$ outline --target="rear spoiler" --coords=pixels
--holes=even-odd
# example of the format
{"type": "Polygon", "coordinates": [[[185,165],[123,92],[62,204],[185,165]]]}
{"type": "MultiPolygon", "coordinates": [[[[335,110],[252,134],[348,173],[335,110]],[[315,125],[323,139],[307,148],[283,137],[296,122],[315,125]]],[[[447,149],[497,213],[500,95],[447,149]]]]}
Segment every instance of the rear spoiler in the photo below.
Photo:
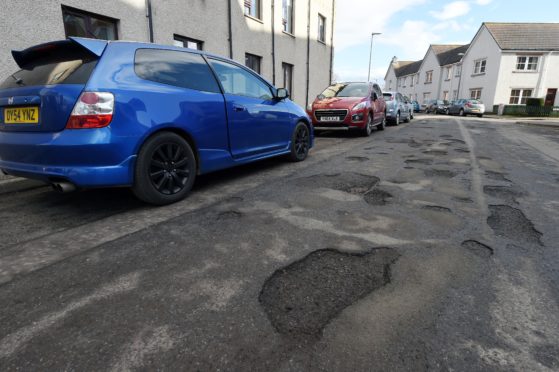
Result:
{"type": "Polygon", "coordinates": [[[71,37],[66,40],[55,41],[37,45],[21,51],[12,51],[12,56],[19,67],[23,69],[29,62],[35,60],[39,55],[49,51],[50,50],[54,51],[58,48],[71,44],[77,44],[96,56],[100,57],[108,43],[109,42],[105,40],[71,37]]]}

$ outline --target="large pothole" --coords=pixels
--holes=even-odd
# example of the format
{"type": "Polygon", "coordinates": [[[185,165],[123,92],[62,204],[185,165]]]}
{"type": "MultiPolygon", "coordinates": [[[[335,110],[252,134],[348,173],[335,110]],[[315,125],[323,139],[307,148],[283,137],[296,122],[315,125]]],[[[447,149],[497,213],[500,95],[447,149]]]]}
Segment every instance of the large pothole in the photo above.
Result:
{"type": "Polygon", "coordinates": [[[364,195],[364,199],[367,203],[371,205],[380,206],[388,204],[393,197],[394,196],[390,193],[384,190],[378,188],[374,188],[374,189],[368,192],[364,195]]]}
{"type": "Polygon", "coordinates": [[[298,179],[295,181],[297,185],[315,188],[320,188],[320,187],[333,189],[354,194],[363,194],[365,193],[381,181],[378,177],[351,172],[342,172],[344,173],[332,174],[321,174],[298,179]]]}
{"type": "Polygon", "coordinates": [[[344,309],[373,291],[379,289],[390,282],[390,268],[399,256],[392,248],[377,248],[361,254],[351,253],[345,253],[332,249],[326,249],[313,252],[302,259],[276,271],[265,283],[259,296],[259,300],[272,324],[279,333],[294,336],[319,336],[323,328],[344,309]]]}
{"type": "Polygon", "coordinates": [[[456,177],[457,173],[453,171],[441,169],[426,169],[425,168],[424,173],[427,177],[434,177],[451,178],[456,177]]]}
{"type": "Polygon", "coordinates": [[[535,229],[533,224],[524,214],[521,210],[505,205],[489,205],[490,215],[487,219],[487,223],[494,231],[496,235],[504,237],[514,241],[518,241],[541,245],[543,245],[541,241],[542,233],[535,229]]]}

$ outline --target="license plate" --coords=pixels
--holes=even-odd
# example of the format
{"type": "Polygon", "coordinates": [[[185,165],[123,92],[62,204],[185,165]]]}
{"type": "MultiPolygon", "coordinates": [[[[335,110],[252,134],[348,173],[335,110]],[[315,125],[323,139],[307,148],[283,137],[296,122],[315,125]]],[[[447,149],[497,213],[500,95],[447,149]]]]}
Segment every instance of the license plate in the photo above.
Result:
{"type": "Polygon", "coordinates": [[[479,112],[479,109],[473,109],[470,111],[475,112],[479,112]]]}
{"type": "Polygon", "coordinates": [[[321,117],[320,120],[321,121],[339,121],[340,119],[339,117],[333,116],[329,116],[325,117],[321,117]]]}
{"type": "Polygon", "coordinates": [[[4,123],[9,124],[37,124],[39,121],[39,107],[17,107],[15,108],[4,108],[4,123]]]}

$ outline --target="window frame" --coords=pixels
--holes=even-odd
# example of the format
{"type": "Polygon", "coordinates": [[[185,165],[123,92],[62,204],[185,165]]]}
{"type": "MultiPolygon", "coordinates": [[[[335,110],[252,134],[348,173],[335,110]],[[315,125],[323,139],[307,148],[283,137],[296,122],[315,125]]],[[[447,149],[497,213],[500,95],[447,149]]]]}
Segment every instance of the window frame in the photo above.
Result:
{"type": "Polygon", "coordinates": [[[245,16],[249,17],[262,21],[262,5],[261,0],[244,0],[244,11],[243,11],[245,16]],[[256,9],[255,14],[251,14],[251,9],[254,9],[252,8],[256,9]],[[248,9],[248,14],[247,12],[248,9]]]}
{"type": "Polygon", "coordinates": [[[482,58],[474,61],[474,68],[473,75],[481,75],[486,73],[487,59],[488,58],[482,58]],[[478,64],[479,62],[479,66],[478,64]]]}
{"type": "Polygon", "coordinates": [[[286,62],[282,62],[283,87],[287,89],[290,95],[290,98],[294,96],[292,91],[293,87],[293,85],[294,65],[286,62]],[[289,71],[289,81],[286,81],[286,72],[289,71]]]}
{"type": "Polygon", "coordinates": [[[81,10],[79,9],[63,5],[61,6],[62,14],[62,20],[64,28],[65,36],[66,38],[74,36],[77,37],[82,37],[93,38],[99,40],[106,40],[97,38],[93,32],[91,19],[98,19],[107,22],[112,23],[114,30],[115,39],[109,39],[112,40],[119,40],[119,19],[114,18],[86,11],[81,10]],[[74,35],[69,35],[68,30],[67,24],[64,20],[66,14],[84,18],[85,21],[86,31],[89,34],[84,36],[74,35]]]}
{"type": "Polygon", "coordinates": [[[526,72],[538,72],[539,66],[539,56],[529,55],[517,55],[517,58],[515,67],[515,71],[526,72]],[[530,65],[535,65],[534,68],[529,68],[530,65]],[[524,58],[523,62],[518,61],[522,58],[524,58]],[[530,61],[535,58],[535,63],[530,61]],[[522,65],[522,68],[519,68],[520,65],[522,65]]]}
{"type": "Polygon", "coordinates": [[[325,16],[319,13],[318,14],[318,30],[317,41],[321,42],[322,43],[326,43],[326,20],[327,20],[325,16]],[[322,22],[322,30],[321,27],[321,20],[322,22]]]}
{"type": "Polygon", "coordinates": [[[509,104],[512,105],[525,105],[526,103],[527,98],[532,98],[533,96],[534,88],[513,88],[510,93],[509,100],[509,104]],[[518,95],[513,96],[513,92],[516,92],[514,91],[518,91],[518,95]],[[530,91],[530,95],[526,95],[525,93],[526,91],[530,91]],[[513,100],[515,101],[517,102],[513,102],[513,100]]]}
{"type": "Polygon", "coordinates": [[[425,84],[429,84],[432,83],[433,77],[433,70],[430,70],[425,72],[425,84]]]}
{"type": "Polygon", "coordinates": [[[182,42],[184,46],[180,46],[173,44],[174,46],[186,48],[194,50],[204,51],[203,50],[204,41],[191,38],[176,34],[173,34],[173,42],[177,41],[178,42],[182,42]],[[199,48],[191,48],[187,46],[185,46],[185,41],[186,43],[190,42],[195,43],[201,47],[199,48]]]}
{"type": "Polygon", "coordinates": [[[474,99],[482,101],[481,100],[482,88],[471,88],[470,91],[470,99],[474,99]],[[475,91],[475,95],[474,93],[475,91]]]}
{"type": "Polygon", "coordinates": [[[282,28],[284,32],[290,35],[294,35],[295,31],[294,28],[295,24],[294,20],[295,16],[294,7],[295,9],[295,0],[282,0],[282,28]],[[286,2],[289,2],[290,7],[285,8],[286,2]],[[287,14],[288,18],[284,18],[287,14]]]}
{"type": "Polygon", "coordinates": [[[262,60],[262,56],[260,56],[250,53],[245,52],[245,67],[249,68],[250,69],[260,75],[261,74],[262,60]],[[258,69],[255,69],[248,65],[247,62],[249,58],[258,62],[258,69]]]}

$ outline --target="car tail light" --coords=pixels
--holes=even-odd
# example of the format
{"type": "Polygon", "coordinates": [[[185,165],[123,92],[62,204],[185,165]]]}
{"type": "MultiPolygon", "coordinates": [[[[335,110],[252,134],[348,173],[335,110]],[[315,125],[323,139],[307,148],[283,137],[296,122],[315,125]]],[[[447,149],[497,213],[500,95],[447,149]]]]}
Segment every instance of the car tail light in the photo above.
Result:
{"type": "Polygon", "coordinates": [[[468,102],[464,105],[467,107],[472,107],[472,104],[469,102],[468,102]]]}
{"type": "Polygon", "coordinates": [[[114,97],[112,93],[104,92],[83,92],[80,96],[74,107],[66,126],[67,129],[101,128],[109,125],[112,121],[114,106],[114,97]]]}

